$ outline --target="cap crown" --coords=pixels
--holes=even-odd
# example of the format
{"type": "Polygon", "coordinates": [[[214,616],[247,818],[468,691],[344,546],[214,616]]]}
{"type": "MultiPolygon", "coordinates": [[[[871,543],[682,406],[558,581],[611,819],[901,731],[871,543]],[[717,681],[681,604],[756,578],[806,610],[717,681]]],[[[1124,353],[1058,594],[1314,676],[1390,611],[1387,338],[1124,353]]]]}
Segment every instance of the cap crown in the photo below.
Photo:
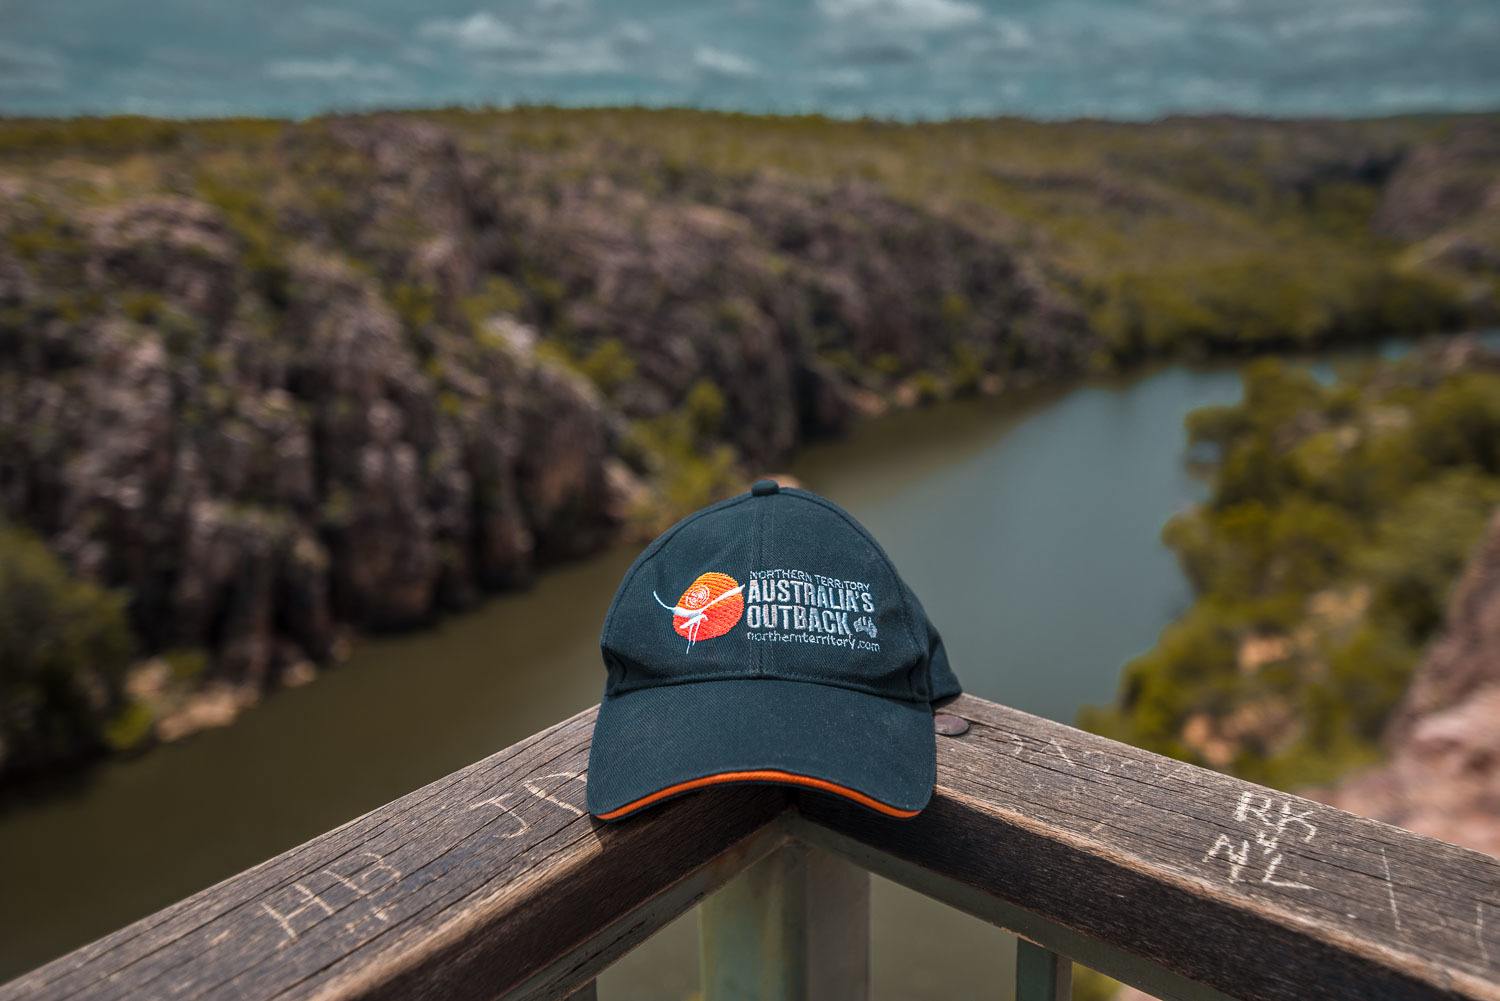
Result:
{"type": "Polygon", "coordinates": [[[606,618],[601,643],[608,676],[606,695],[681,682],[762,677],[827,684],[909,701],[929,701],[959,692],[939,636],[881,548],[851,516],[824,498],[796,488],[737,496],[690,515],[655,540],[628,570],[606,618]]]}

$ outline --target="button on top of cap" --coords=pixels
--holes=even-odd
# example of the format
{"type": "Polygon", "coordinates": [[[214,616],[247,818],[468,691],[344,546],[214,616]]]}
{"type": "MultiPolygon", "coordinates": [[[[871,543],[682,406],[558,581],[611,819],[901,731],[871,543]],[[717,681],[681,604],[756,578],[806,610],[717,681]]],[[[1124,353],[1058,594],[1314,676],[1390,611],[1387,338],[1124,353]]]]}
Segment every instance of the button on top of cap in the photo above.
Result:
{"type": "Polygon", "coordinates": [[[780,486],[778,482],[772,479],[762,479],[757,481],[752,485],[751,490],[752,495],[757,496],[766,496],[780,492],[780,486]]]}

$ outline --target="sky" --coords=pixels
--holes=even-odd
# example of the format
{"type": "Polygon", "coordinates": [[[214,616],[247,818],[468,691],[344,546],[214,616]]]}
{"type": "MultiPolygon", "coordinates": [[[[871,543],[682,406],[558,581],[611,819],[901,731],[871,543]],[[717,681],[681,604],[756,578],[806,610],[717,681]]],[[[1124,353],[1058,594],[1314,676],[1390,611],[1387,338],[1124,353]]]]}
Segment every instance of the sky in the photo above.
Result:
{"type": "Polygon", "coordinates": [[[1139,119],[1174,113],[1230,112],[1277,116],[1366,116],[1414,111],[1500,109],[1500,0],[496,0],[362,0],[0,0],[0,114],[134,113],[169,116],[271,115],[304,116],[328,111],[460,104],[683,105],[747,111],[911,118],[1012,114],[1043,118],[1100,117],[1139,119]]]}

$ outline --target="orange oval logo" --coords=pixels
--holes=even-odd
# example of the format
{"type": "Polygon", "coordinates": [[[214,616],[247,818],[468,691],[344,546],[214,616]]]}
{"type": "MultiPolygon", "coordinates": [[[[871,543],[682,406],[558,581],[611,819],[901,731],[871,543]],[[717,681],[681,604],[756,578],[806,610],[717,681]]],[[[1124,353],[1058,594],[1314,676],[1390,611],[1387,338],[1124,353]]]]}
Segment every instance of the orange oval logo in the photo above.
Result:
{"type": "Polygon", "coordinates": [[[707,572],[695,579],[685,590],[673,610],[673,630],[691,643],[720,636],[726,633],[740,620],[744,609],[743,588],[734,578],[720,572],[707,572]]]}

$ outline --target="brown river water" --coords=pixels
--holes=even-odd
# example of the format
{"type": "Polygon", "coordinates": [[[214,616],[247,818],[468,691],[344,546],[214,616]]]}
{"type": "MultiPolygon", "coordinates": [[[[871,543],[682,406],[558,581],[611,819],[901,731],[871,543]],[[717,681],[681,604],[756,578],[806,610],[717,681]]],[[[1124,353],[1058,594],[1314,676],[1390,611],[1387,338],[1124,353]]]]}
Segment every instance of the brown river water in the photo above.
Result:
{"type": "MultiPolygon", "coordinates": [[[[108,763],[60,786],[0,805],[0,981],[119,927],[597,702],[604,679],[597,644],[603,613],[635,550],[617,550],[550,571],[526,592],[504,595],[422,633],[363,639],[348,662],[306,687],[277,694],[230,726],[124,761],[108,763]]],[[[1122,664],[1145,649],[1191,598],[1186,583],[1158,535],[1165,520],[1204,492],[1185,467],[1183,417],[1195,407],[1239,398],[1238,368],[1176,368],[1005,399],[957,403],[868,422],[847,438],[804,449],[789,472],[847,508],[878,537],[940,628],[966,691],[1071,724],[1080,706],[1112,700],[1122,664]]],[[[975,920],[877,878],[874,893],[874,995],[881,1000],[999,996],[1014,950],[1006,936],[975,920]]],[[[689,913],[615,965],[600,978],[604,1001],[689,998],[696,992],[696,923],[689,913]]]]}

